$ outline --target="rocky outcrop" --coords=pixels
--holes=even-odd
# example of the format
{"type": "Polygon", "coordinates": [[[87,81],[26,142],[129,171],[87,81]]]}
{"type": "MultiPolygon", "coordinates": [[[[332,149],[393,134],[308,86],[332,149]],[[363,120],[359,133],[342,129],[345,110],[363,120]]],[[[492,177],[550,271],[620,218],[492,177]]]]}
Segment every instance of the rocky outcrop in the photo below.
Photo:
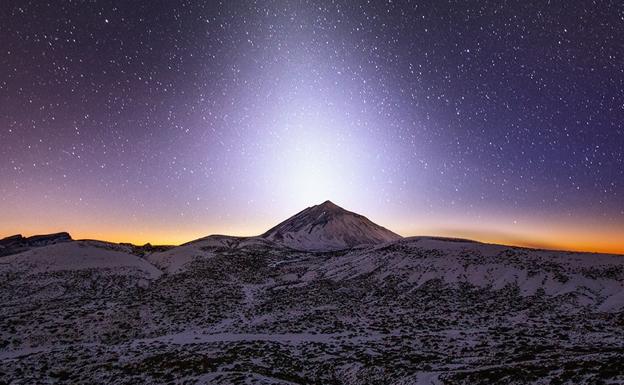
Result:
{"type": "Polygon", "coordinates": [[[59,232],[59,233],[40,235],[36,235],[29,237],[24,237],[20,234],[15,235],[0,239],[0,256],[4,256],[19,253],[37,247],[45,246],[53,244],[72,241],[70,234],[66,232],[59,232]]]}

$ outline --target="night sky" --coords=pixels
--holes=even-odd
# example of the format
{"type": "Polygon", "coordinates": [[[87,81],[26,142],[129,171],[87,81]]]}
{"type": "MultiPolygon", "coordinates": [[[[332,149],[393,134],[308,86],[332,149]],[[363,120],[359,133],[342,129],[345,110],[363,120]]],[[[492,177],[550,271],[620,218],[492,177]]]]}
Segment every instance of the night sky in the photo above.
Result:
{"type": "Polygon", "coordinates": [[[301,209],[329,199],[403,235],[449,235],[522,245],[624,253],[624,4],[620,1],[247,1],[7,1],[0,11],[0,236],[68,231],[75,237],[137,242],[180,243],[213,233],[256,235],[301,209]]]}

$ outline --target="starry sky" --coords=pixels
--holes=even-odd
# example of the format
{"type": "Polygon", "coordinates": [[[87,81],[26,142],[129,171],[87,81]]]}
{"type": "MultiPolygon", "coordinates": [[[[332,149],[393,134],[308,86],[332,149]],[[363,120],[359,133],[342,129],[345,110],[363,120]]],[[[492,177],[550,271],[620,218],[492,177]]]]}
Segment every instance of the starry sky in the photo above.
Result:
{"type": "Polygon", "coordinates": [[[8,0],[0,13],[0,236],[68,231],[75,237],[142,243],[180,243],[213,233],[256,235],[301,209],[329,199],[403,235],[445,235],[527,246],[624,253],[624,6],[621,1],[276,1],[44,1],[8,0]]]}

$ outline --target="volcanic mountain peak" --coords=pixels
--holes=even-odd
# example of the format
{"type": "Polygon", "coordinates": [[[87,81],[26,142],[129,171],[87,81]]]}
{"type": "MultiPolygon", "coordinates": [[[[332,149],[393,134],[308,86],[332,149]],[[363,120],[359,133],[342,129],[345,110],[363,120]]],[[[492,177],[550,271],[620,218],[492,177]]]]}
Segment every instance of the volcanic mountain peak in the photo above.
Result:
{"type": "Polygon", "coordinates": [[[265,233],[261,237],[283,244],[294,249],[316,251],[324,251],[345,249],[360,245],[377,244],[396,240],[402,237],[372,222],[364,216],[345,210],[328,200],[318,205],[309,207],[274,227],[265,233]]]}
{"type": "Polygon", "coordinates": [[[318,205],[311,207],[316,207],[321,208],[325,210],[327,210],[339,212],[347,212],[348,214],[348,211],[340,207],[329,200],[326,200],[326,201],[318,205]]]}

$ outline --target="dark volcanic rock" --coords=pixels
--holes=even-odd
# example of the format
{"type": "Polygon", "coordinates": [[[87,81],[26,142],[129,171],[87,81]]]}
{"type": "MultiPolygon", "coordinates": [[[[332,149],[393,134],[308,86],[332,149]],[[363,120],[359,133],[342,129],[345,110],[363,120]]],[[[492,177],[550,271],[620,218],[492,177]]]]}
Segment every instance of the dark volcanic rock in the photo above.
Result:
{"type": "Polygon", "coordinates": [[[70,234],[66,232],[60,232],[58,233],[42,235],[37,235],[29,237],[24,237],[20,234],[15,235],[0,239],[0,256],[2,256],[19,253],[27,250],[31,248],[44,246],[64,242],[72,241],[70,234]]]}

